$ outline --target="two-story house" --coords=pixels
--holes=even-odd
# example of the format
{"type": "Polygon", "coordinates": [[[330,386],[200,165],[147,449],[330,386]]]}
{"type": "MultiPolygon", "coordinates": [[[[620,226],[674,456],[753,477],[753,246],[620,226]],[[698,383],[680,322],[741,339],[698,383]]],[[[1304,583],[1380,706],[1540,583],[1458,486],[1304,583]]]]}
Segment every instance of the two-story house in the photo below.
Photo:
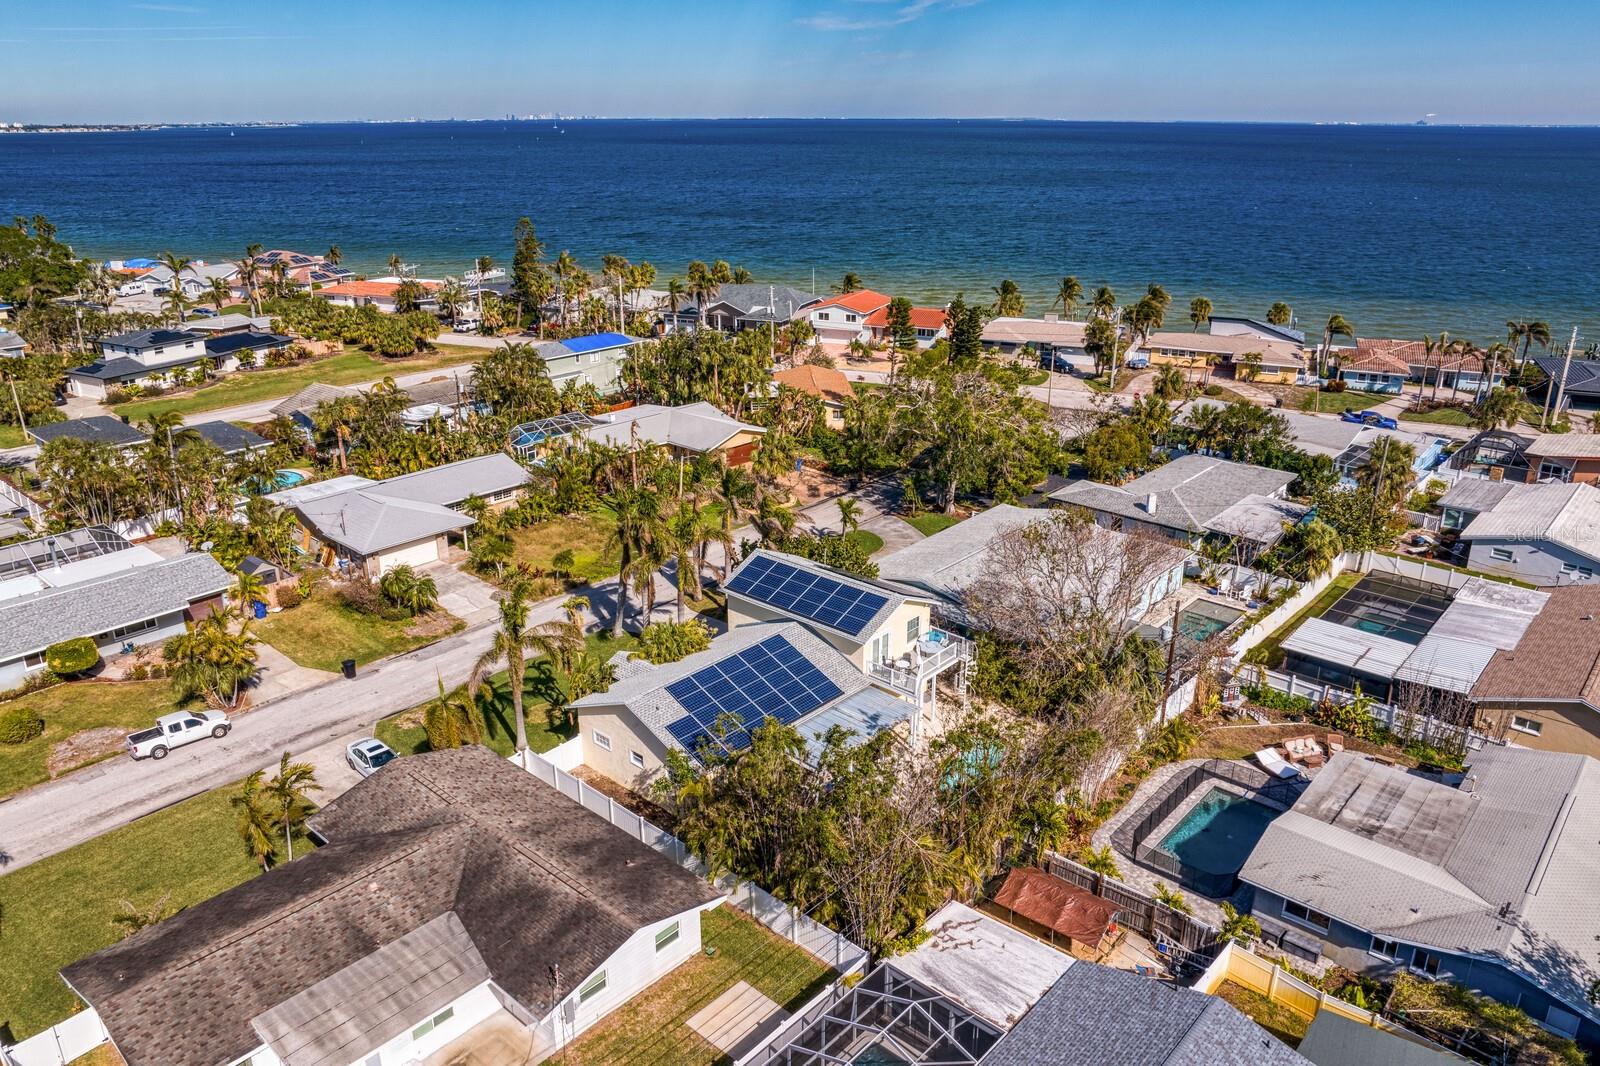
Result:
{"type": "Polygon", "coordinates": [[[806,316],[820,341],[838,344],[848,344],[855,341],[871,344],[875,338],[868,319],[881,312],[885,315],[891,297],[882,293],[863,289],[830,297],[807,308],[806,316]]]}
{"type": "Polygon", "coordinates": [[[194,331],[165,328],[153,328],[109,336],[100,341],[100,359],[68,371],[66,389],[72,395],[101,400],[105,399],[108,389],[133,383],[145,384],[174,370],[192,367],[208,357],[205,335],[194,331]]]}

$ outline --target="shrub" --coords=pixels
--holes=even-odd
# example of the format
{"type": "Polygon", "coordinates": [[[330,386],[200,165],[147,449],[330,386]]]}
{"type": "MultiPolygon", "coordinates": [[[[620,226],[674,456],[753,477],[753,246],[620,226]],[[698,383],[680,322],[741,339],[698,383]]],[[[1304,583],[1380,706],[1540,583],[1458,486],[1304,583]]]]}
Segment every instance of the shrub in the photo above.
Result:
{"type": "Polygon", "coordinates": [[[286,610],[299,606],[304,600],[304,596],[296,585],[291,584],[278,588],[275,595],[277,605],[281,608],[286,610]]]}
{"type": "Polygon", "coordinates": [[[49,670],[59,675],[71,675],[81,673],[96,665],[101,659],[98,649],[91,637],[83,636],[62,641],[52,645],[46,649],[45,656],[49,670]]]}
{"type": "Polygon", "coordinates": [[[0,743],[15,745],[25,743],[39,737],[44,732],[44,721],[29,706],[19,705],[0,712],[0,743]]]}
{"type": "Polygon", "coordinates": [[[352,609],[366,614],[381,615],[387,606],[378,588],[366,575],[357,573],[339,586],[339,595],[343,603],[352,609]]]}
{"type": "Polygon", "coordinates": [[[697,619],[690,619],[683,622],[667,621],[648,624],[641,633],[637,650],[632,657],[649,661],[657,665],[676,662],[691,654],[705,650],[709,647],[711,634],[709,628],[697,619]]]}
{"type": "Polygon", "coordinates": [[[1204,387],[1203,391],[1204,395],[1211,397],[1221,396],[1223,393],[1223,388],[1219,385],[1213,384],[1209,384],[1204,387]]]}
{"type": "Polygon", "coordinates": [[[1323,391],[1331,393],[1342,393],[1346,391],[1347,387],[1346,381],[1341,378],[1329,381],[1324,387],[1323,391]]]}
{"type": "Polygon", "coordinates": [[[1280,711],[1290,715],[1303,717],[1309,715],[1316,709],[1316,705],[1308,698],[1300,696],[1292,696],[1266,685],[1246,686],[1242,692],[1250,701],[1268,709],[1280,711]]]}

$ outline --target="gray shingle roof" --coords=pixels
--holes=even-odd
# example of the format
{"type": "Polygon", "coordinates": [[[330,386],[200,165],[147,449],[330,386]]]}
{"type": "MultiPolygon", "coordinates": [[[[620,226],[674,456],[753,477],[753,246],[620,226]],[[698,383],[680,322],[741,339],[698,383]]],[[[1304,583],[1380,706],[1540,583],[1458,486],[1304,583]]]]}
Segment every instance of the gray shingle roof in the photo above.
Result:
{"type": "Polygon", "coordinates": [[[1600,975],[1600,955],[1592,904],[1592,889],[1600,877],[1600,763],[1581,755],[1490,745],[1470,755],[1471,790],[1459,789],[1344,752],[1331,758],[1293,808],[1272,822],[1240,873],[1241,879],[1383,937],[1448,952],[1494,958],[1594,1017],[1585,995],[1590,982],[1600,975]]]}
{"type": "MultiPolygon", "coordinates": [[[[715,296],[706,302],[707,308],[720,304],[725,304],[737,311],[742,318],[788,322],[810,305],[819,302],[822,298],[785,285],[750,284],[723,284],[715,296]]],[[[693,298],[684,298],[678,302],[678,313],[693,312],[698,305],[693,298]]]]}
{"type": "Polygon", "coordinates": [[[1527,488],[1524,484],[1508,481],[1496,481],[1474,478],[1461,478],[1438,501],[1439,507],[1457,509],[1474,513],[1490,510],[1507,497],[1527,488]]]}
{"type": "Polygon", "coordinates": [[[659,444],[702,453],[716,449],[741,432],[765,434],[764,428],[733,420],[711,404],[703,401],[675,407],[647,404],[597,416],[597,424],[581,431],[587,438],[617,447],[633,447],[636,439],[639,444],[659,444]]]}
{"type": "Polygon", "coordinates": [[[1310,1066],[1307,1060],[1224,1001],[1193,990],[1163,984],[1137,974],[1077,960],[983,1060],[985,1066],[1103,1066],[1114,1063],[1118,1066],[1310,1066]]]}
{"type": "Polygon", "coordinates": [[[1198,455],[1185,455],[1159,467],[1119,488],[1089,481],[1073,482],[1050,494],[1051,499],[1139,521],[1194,533],[1206,532],[1212,519],[1250,495],[1280,495],[1294,479],[1293,473],[1198,455]],[[1149,496],[1155,496],[1155,514],[1148,512],[1146,502],[1149,496]]]}
{"type": "MultiPolygon", "coordinates": [[[[714,638],[709,648],[677,662],[621,675],[607,692],[590,695],[571,703],[570,710],[619,707],[627,710],[668,749],[684,750],[665,727],[685,715],[685,709],[665,690],[668,685],[776,635],[780,635],[843,691],[834,704],[870,686],[865,676],[845,656],[813,632],[797,622],[775,622],[742,626],[714,638]]],[[[800,727],[811,715],[795,724],[800,727]]],[[[820,707],[813,715],[827,710],[820,707]]]]}
{"type": "Polygon", "coordinates": [[[226,591],[234,581],[210,554],[187,554],[174,559],[150,563],[72,584],[0,601],[0,662],[41,650],[61,640],[101,633],[182,609],[193,603],[226,591]]]}
{"type": "Polygon", "coordinates": [[[410,501],[383,494],[374,487],[354,489],[291,505],[304,522],[323,540],[340,545],[361,557],[442,534],[462,530],[476,523],[471,517],[436,504],[410,501]]]}
{"type": "Polygon", "coordinates": [[[73,419],[29,427],[29,433],[42,444],[58,439],[69,438],[106,443],[121,446],[141,443],[147,439],[146,435],[118,419],[107,415],[98,415],[85,418],[73,419]]]}
{"type": "Polygon", "coordinates": [[[321,403],[332,400],[350,398],[360,394],[360,390],[344,386],[317,383],[313,383],[281,401],[270,409],[270,413],[275,416],[284,416],[310,412],[321,403]]]}
{"type": "Polygon", "coordinates": [[[195,431],[203,439],[215,446],[225,454],[231,455],[271,445],[268,439],[248,430],[224,421],[208,421],[185,427],[195,431]]]}
{"type": "MultiPolygon", "coordinates": [[[[558,964],[568,993],[640,928],[716,900],[720,894],[674,863],[483,747],[471,747],[399,759],[327,805],[311,822],[331,844],[168,919],[61,971],[68,982],[95,1007],[130,1066],[213,1066],[245,1056],[262,1042],[251,1021],[268,1025],[310,988],[354,1009],[364,997],[362,975],[349,969],[423,928],[459,946],[450,923],[438,930],[428,923],[453,914],[497,986],[541,1018],[549,1007],[549,966],[558,964]],[[345,988],[320,984],[338,975],[351,979],[345,988]]],[[[382,1020],[366,1016],[352,1020],[344,1039],[353,1047],[382,1035],[382,1020]]],[[[461,951],[462,965],[475,965],[470,952],[461,951]]]]}
{"type": "Polygon", "coordinates": [[[459,504],[471,496],[484,496],[520,487],[532,479],[525,467],[502,451],[487,454],[380,481],[372,491],[410,501],[430,503],[446,506],[459,504]]]}

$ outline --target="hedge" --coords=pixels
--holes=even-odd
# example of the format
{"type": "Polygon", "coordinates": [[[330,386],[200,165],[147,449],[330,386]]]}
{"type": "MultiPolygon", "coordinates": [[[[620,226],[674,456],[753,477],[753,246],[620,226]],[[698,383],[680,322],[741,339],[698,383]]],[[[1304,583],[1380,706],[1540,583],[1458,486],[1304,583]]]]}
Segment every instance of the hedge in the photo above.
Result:
{"type": "Polygon", "coordinates": [[[56,674],[65,676],[81,673],[96,665],[101,660],[98,648],[91,637],[84,636],[61,641],[48,647],[45,652],[46,664],[50,671],[56,674]]]}
{"type": "Polygon", "coordinates": [[[22,744],[37,738],[43,733],[45,723],[31,707],[19,704],[0,713],[0,743],[11,744],[22,744]]]}

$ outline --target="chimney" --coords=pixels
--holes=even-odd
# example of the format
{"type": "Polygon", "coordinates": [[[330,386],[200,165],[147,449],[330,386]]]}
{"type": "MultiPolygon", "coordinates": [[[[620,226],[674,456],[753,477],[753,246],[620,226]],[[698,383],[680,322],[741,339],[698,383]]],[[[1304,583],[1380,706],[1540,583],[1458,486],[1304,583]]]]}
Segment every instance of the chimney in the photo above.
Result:
{"type": "Polygon", "coordinates": [[[1058,314],[1053,312],[1046,312],[1043,317],[1043,321],[1048,322],[1058,322],[1059,318],[1058,314]]]}
{"type": "Polygon", "coordinates": [[[1149,514],[1153,516],[1157,513],[1157,494],[1151,493],[1146,496],[1143,505],[1143,509],[1149,514]]]}

